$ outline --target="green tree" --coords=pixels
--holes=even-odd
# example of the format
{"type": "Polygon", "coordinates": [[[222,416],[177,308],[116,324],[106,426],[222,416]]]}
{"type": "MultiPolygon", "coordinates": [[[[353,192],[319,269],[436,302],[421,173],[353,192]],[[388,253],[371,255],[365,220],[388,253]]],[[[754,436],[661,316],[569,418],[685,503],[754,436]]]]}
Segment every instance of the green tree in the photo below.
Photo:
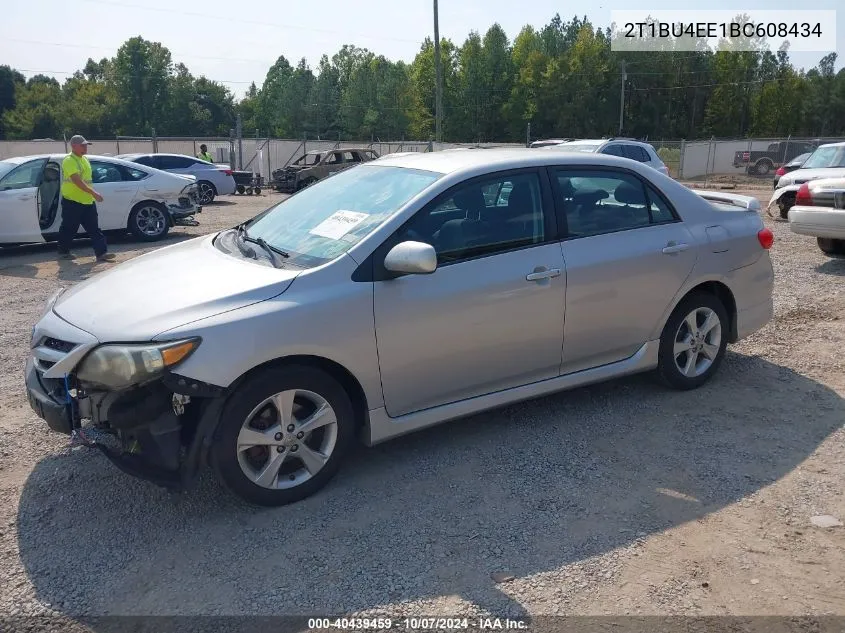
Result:
{"type": "Polygon", "coordinates": [[[147,41],[141,37],[133,37],[120,47],[114,59],[109,65],[110,80],[114,85],[118,100],[122,107],[122,122],[120,126],[122,132],[128,134],[150,134],[156,126],[166,125],[165,115],[167,111],[169,81],[172,68],[171,52],[159,43],[147,41]]]}

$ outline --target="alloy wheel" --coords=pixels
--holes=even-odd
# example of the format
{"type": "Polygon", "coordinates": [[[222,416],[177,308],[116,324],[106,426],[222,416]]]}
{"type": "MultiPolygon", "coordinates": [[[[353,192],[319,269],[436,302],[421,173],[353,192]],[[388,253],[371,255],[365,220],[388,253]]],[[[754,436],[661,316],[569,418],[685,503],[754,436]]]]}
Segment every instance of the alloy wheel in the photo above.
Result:
{"type": "Polygon", "coordinates": [[[722,325],[719,317],[713,309],[706,307],[699,307],[690,312],[681,323],[674,337],[673,357],[676,367],[681,374],[689,378],[694,378],[703,375],[718,357],[722,339],[722,325]]]}
{"type": "Polygon", "coordinates": [[[135,222],[140,232],[147,236],[154,237],[158,236],[166,229],[167,221],[164,214],[160,208],[153,205],[141,207],[136,213],[135,222]]]}
{"type": "Polygon", "coordinates": [[[237,438],[237,457],[241,470],[248,479],[260,487],[271,489],[287,489],[296,487],[311,479],[325,466],[332,454],[338,439],[338,425],[336,413],[327,400],[318,394],[307,390],[292,389],[280,392],[264,400],[250,412],[244,421],[237,438]]]}
{"type": "Polygon", "coordinates": [[[214,198],[214,191],[213,187],[209,184],[203,182],[198,185],[198,190],[200,202],[203,204],[209,204],[214,198]]]}

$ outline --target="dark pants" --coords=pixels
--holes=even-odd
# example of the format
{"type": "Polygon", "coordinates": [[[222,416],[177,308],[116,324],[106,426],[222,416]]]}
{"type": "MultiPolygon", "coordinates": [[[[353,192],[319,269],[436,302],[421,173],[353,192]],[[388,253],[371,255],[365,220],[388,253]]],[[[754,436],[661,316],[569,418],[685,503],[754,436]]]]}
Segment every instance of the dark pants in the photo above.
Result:
{"type": "Polygon", "coordinates": [[[85,205],[62,197],[62,222],[59,230],[58,251],[63,254],[69,253],[72,243],[81,225],[91,239],[95,255],[99,256],[106,253],[107,247],[105,236],[98,226],[98,215],[95,203],[85,205]]]}

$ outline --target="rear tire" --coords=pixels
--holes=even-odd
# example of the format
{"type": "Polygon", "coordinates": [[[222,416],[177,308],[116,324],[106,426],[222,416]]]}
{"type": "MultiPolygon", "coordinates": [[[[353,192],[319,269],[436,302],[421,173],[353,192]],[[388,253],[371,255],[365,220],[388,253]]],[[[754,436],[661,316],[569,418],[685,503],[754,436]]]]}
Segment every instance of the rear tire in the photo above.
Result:
{"type": "Polygon", "coordinates": [[[281,506],[305,499],[323,488],[336,474],[354,439],[355,423],[353,405],[344,388],[329,374],[319,369],[307,366],[287,366],[264,370],[249,379],[235,391],[223,411],[210,451],[210,461],[219,479],[230,492],[245,502],[260,506],[281,506]],[[308,430],[308,420],[320,420],[324,425],[308,430]]]}
{"type": "Polygon", "coordinates": [[[148,242],[158,241],[166,236],[170,227],[170,223],[167,212],[162,205],[151,201],[138,203],[130,213],[127,228],[134,237],[140,240],[148,242]]]}
{"type": "Polygon", "coordinates": [[[845,255],[845,240],[828,238],[817,238],[817,243],[821,251],[827,255],[836,256],[840,256],[845,255]]]}
{"type": "Polygon", "coordinates": [[[198,193],[201,204],[206,205],[213,202],[217,194],[216,189],[213,184],[207,181],[200,181],[198,184],[198,193]]]}
{"type": "Polygon", "coordinates": [[[697,388],[709,380],[718,369],[724,357],[729,333],[729,322],[727,312],[721,301],[711,293],[697,292],[683,299],[671,314],[661,335],[658,357],[658,374],[663,382],[674,389],[685,390],[697,388]]]}

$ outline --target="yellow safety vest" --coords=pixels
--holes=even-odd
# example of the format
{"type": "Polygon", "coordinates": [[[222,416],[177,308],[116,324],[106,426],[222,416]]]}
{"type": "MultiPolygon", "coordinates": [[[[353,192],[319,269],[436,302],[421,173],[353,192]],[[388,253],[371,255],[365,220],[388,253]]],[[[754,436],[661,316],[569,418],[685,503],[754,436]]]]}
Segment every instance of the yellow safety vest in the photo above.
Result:
{"type": "Polygon", "coordinates": [[[71,153],[62,160],[62,177],[61,194],[63,198],[83,204],[92,204],[96,201],[93,196],[80,188],[72,182],[71,177],[75,174],[80,174],[82,181],[90,187],[93,183],[91,165],[85,156],[77,156],[71,153]]]}
{"type": "Polygon", "coordinates": [[[198,156],[199,159],[204,160],[211,163],[213,162],[213,158],[211,154],[208,152],[201,152],[198,156]]]}

